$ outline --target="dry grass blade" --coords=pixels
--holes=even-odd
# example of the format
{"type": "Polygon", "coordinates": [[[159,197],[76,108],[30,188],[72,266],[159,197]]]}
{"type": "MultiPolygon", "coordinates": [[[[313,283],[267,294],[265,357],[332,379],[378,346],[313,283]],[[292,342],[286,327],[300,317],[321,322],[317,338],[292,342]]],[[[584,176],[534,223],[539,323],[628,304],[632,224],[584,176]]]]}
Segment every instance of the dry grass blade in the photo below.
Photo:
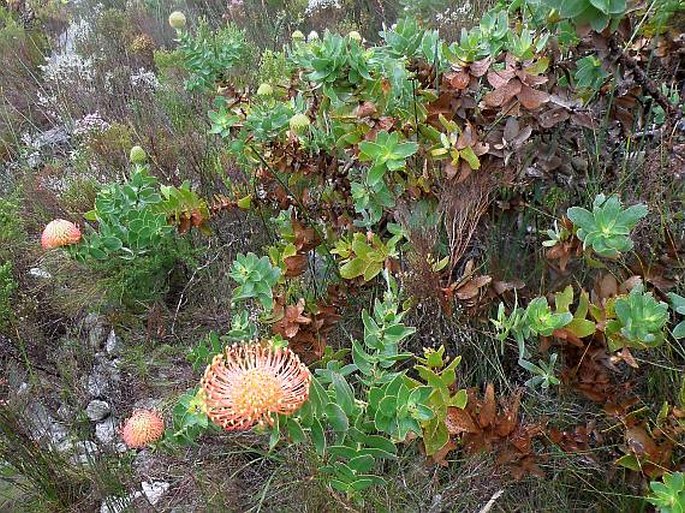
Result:
{"type": "Polygon", "coordinates": [[[463,257],[467,250],[482,216],[485,212],[490,202],[490,193],[494,186],[492,177],[484,172],[473,173],[465,182],[452,184],[448,182],[440,194],[440,210],[445,228],[447,233],[450,257],[449,273],[450,277],[463,257]]]}

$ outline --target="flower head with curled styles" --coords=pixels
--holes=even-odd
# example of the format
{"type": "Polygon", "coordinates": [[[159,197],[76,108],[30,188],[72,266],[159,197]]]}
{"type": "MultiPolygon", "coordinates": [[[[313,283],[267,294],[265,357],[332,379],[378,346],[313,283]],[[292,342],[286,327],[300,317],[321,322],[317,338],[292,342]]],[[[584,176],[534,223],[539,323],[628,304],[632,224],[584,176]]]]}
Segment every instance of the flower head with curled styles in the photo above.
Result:
{"type": "Polygon", "coordinates": [[[149,410],[136,410],[123,426],[121,433],[123,439],[127,447],[132,448],[143,448],[160,439],[164,432],[165,427],[163,418],[158,412],[149,410]]]}
{"type": "Polygon", "coordinates": [[[73,223],[68,220],[57,219],[50,222],[45,228],[41,237],[41,244],[44,249],[52,249],[64,246],[78,243],[81,238],[81,233],[78,227],[73,223]]]}
{"type": "Polygon", "coordinates": [[[287,348],[274,348],[254,342],[244,345],[234,345],[227,347],[223,353],[215,356],[212,362],[207,368],[201,382],[201,388],[204,393],[204,408],[211,421],[228,431],[249,429],[255,425],[273,424],[272,414],[290,415],[299,409],[308,398],[311,379],[311,373],[295,353],[287,348]]]}

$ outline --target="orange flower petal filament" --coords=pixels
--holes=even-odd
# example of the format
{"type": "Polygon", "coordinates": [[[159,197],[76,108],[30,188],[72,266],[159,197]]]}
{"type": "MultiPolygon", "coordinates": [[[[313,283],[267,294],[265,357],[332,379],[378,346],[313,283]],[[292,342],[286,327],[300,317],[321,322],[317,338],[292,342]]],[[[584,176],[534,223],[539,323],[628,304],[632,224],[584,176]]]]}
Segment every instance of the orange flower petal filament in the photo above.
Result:
{"type": "Polygon", "coordinates": [[[41,237],[41,244],[44,249],[51,249],[67,245],[78,243],[81,238],[81,233],[78,227],[73,223],[68,220],[57,219],[50,222],[45,228],[41,237]]]}
{"type": "Polygon", "coordinates": [[[164,421],[158,412],[147,410],[136,410],[129,419],[125,423],[121,433],[125,444],[130,448],[143,448],[160,439],[163,435],[165,426],[164,421]]]}
{"type": "Polygon", "coordinates": [[[294,352],[286,348],[265,347],[256,343],[245,345],[233,345],[226,348],[223,354],[216,355],[206,370],[201,385],[204,395],[206,413],[213,422],[226,430],[246,430],[257,424],[273,424],[272,414],[281,414],[288,415],[297,411],[308,398],[311,373],[294,352]]]}

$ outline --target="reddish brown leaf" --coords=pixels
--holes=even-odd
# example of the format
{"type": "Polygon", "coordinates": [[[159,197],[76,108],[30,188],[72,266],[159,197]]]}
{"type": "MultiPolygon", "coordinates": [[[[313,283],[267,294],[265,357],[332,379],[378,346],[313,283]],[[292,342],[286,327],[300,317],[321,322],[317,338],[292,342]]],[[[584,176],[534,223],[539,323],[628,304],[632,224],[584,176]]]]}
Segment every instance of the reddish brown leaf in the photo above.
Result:
{"type": "Polygon", "coordinates": [[[359,105],[355,109],[355,114],[358,118],[362,118],[371,116],[377,112],[376,105],[370,101],[366,101],[359,105]]]}
{"type": "Polygon", "coordinates": [[[593,291],[597,295],[597,299],[601,300],[610,298],[610,297],[618,295],[618,283],[616,279],[612,274],[606,273],[601,278],[595,285],[593,291]]]}
{"type": "Polygon", "coordinates": [[[459,169],[450,162],[446,161],[444,168],[446,177],[450,180],[452,179],[456,176],[459,171],[459,169]]]}
{"type": "Polygon", "coordinates": [[[488,71],[490,66],[492,62],[492,57],[487,57],[487,58],[471,63],[469,67],[471,75],[478,78],[482,77],[488,71]]]}
{"type": "MultiPolygon", "coordinates": [[[[274,332],[281,335],[286,338],[291,339],[295,337],[300,329],[300,325],[311,323],[311,319],[303,314],[305,307],[304,300],[302,297],[297,304],[281,307],[283,315],[281,319],[276,322],[273,329],[274,332]]],[[[276,312],[278,308],[274,307],[274,312],[276,312]]]]}
{"type": "Polygon", "coordinates": [[[518,391],[512,398],[509,405],[505,409],[505,416],[498,418],[495,426],[495,430],[498,435],[502,437],[511,434],[518,424],[518,410],[520,405],[521,391],[518,391]]]}
{"type": "Polygon", "coordinates": [[[559,339],[567,341],[576,346],[581,348],[585,346],[583,342],[580,338],[567,329],[563,328],[554,331],[553,336],[559,339]]]}
{"type": "Polygon", "coordinates": [[[586,112],[574,112],[571,116],[572,123],[579,127],[591,129],[596,129],[597,125],[594,119],[590,113],[586,112]]]}
{"type": "Polygon", "coordinates": [[[463,90],[467,88],[470,82],[471,77],[469,73],[463,69],[459,71],[449,72],[444,75],[445,80],[449,83],[450,86],[457,90],[463,90]]]}
{"type": "Polygon", "coordinates": [[[499,89],[509,84],[515,76],[515,72],[511,69],[507,68],[507,69],[499,71],[491,71],[487,73],[487,80],[490,85],[495,89],[499,89]]]}
{"type": "Polygon", "coordinates": [[[570,118],[570,114],[566,108],[559,106],[548,110],[542,113],[538,116],[538,120],[540,124],[543,128],[551,128],[562,122],[566,121],[570,118]]]}
{"type": "Polygon", "coordinates": [[[295,239],[294,244],[298,251],[305,253],[315,248],[320,242],[319,238],[315,230],[311,227],[306,227],[294,217],[292,217],[291,222],[295,239]]]}
{"type": "Polygon", "coordinates": [[[479,423],[481,427],[487,427],[494,423],[496,412],[496,406],[494,384],[489,383],[486,388],[485,396],[483,404],[479,413],[479,423]]]}
{"type": "Polygon", "coordinates": [[[611,357],[612,363],[619,363],[621,360],[631,367],[636,369],[640,367],[637,362],[628,348],[624,347],[623,349],[611,357]]]}
{"type": "Polygon", "coordinates": [[[505,292],[516,289],[521,289],[526,285],[522,281],[518,280],[514,280],[510,282],[501,281],[497,281],[493,282],[492,286],[496,293],[496,294],[501,295],[505,292]]]}
{"type": "Polygon", "coordinates": [[[476,424],[470,414],[465,410],[453,407],[449,407],[445,421],[445,423],[450,435],[457,435],[465,432],[468,433],[478,433],[480,429],[476,424]]]}
{"type": "Polygon", "coordinates": [[[507,103],[522,91],[522,83],[518,79],[514,79],[486,94],[483,99],[487,107],[499,107],[507,103]]]}
{"type": "Polygon", "coordinates": [[[543,91],[540,91],[532,88],[527,85],[522,85],[521,89],[517,96],[522,105],[529,110],[534,110],[539,108],[543,104],[549,101],[549,94],[543,91]]]}
{"type": "Polygon", "coordinates": [[[492,280],[490,276],[485,275],[472,278],[458,287],[455,292],[456,297],[461,300],[469,300],[479,295],[479,289],[488,284],[492,280]]]}
{"type": "Polygon", "coordinates": [[[648,456],[655,457],[658,453],[658,448],[656,444],[643,427],[639,426],[635,426],[626,430],[625,437],[626,443],[632,452],[638,456],[648,456]]]}
{"type": "Polygon", "coordinates": [[[284,258],[283,260],[286,265],[285,277],[293,277],[300,276],[304,271],[306,267],[307,261],[306,255],[302,254],[297,254],[292,256],[284,258]]]}

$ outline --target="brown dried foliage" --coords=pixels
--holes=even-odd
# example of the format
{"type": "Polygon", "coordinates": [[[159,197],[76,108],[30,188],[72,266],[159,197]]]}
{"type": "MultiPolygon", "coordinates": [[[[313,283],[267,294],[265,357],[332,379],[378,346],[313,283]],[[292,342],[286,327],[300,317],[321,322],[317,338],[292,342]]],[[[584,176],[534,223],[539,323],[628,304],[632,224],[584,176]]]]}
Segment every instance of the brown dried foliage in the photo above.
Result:
{"type": "Polygon", "coordinates": [[[473,454],[484,451],[497,453],[496,463],[507,468],[515,478],[519,479],[526,475],[542,476],[542,471],[537,465],[533,442],[544,433],[544,422],[524,424],[519,414],[522,391],[518,390],[511,396],[497,398],[494,386],[491,382],[487,386],[483,399],[478,397],[475,390],[469,390],[469,399],[465,409],[449,408],[446,423],[450,435],[458,437],[467,454],[473,454]]]}

